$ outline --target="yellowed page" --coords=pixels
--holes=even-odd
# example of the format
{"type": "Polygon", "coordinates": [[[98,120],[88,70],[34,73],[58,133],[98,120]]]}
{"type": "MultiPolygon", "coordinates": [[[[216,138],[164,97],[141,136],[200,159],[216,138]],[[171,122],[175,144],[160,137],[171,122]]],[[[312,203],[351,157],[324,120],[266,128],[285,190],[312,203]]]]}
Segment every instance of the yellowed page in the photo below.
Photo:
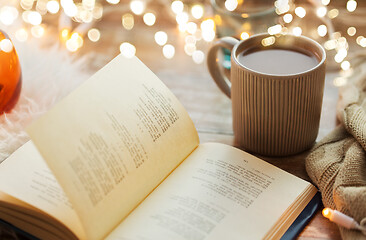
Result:
{"type": "Polygon", "coordinates": [[[0,191],[18,199],[48,214],[61,222],[81,239],[86,239],[80,222],[76,214],[62,189],[52,174],[50,170],[31,141],[29,141],[16,151],[0,165],[0,191]]]}
{"type": "Polygon", "coordinates": [[[28,128],[28,132],[68,196],[80,218],[89,239],[100,239],[104,237],[160,183],[198,144],[198,136],[193,124],[186,111],[166,86],[137,58],[127,59],[120,55],[98,72],[79,88],[63,100],[47,113],[28,128]]]}
{"type": "Polygon", "coordinates": [[[228,239],[232,240],[253,239],[262,239],[284,218],[283,214],[291,207],[298,197],[305,193],[310,184],[249,154],[227,145],[210,143],[200,145],[138,208],[106,238],[112,240],[120,239],[127,240],[141,239],[148,240],[201,240],[205,239],[216,240],[228,239]]]}

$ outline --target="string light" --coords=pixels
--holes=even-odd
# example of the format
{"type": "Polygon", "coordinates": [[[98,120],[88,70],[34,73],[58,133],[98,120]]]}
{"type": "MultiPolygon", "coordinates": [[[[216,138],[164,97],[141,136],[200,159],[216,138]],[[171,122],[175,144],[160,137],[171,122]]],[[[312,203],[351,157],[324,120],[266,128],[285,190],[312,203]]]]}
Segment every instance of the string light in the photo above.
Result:
{"type": "Polygon", "coordinates": [[[179,25],[186,24],[188,22],[189,18],[188,14],[186,12],[182,12],[180,13],[176,16],[176,20],[179,25]]]}
{"type": "Polygon", "coordinates": [[[175,54],[175,50],[174,46],[173,46],[169,44],[168,44],[164,46],[163,49],[163,53],[164,57],[168,59],[172,59],[173,58],[175,54]]]}
{"type": "Polygon", "coordinates": [[[204,10],[202,6],[200,5],[194,5],[191,9],[191,13],[194,18],[197,19],[203,18],[202,17],[204,13],[204,10]]]}
{"type": "Polygon", "coordinates": [[[229,11],[233,11],[237,8],[238,4],[238,1],[236,0],[226,0],[224,4],[226,9],[229,11]]]}
{"type": "Polygon", "coordinates": [[[19,14],[18,10],[16,8],[9,6],[5,6],[1,8],[0,13],[0,21],[5,25],[9,25],[13,24],[13,23],[17,18],[19,14]]]}
{"type": "Polygon", "coordinates": [[[294,29],[293,27],[292,33],[296,36],[300,36],[302,34],[302,30],[301,27],[295,27],[294,29]]]}
{"type": "Polygon", "coordinates": [[[39,38],[40,38],[44,35],[45,31],[44,27],[40,25],[36,25],[38,26],[33,26],[31,29],[31,33],[34,37],[39,38]]]}
{"type": "Polygon", "coordinates": [[[96,42],[99,41],[100,37],[100,35],[101,35],[99,30],[94,28],[93,28],[89,30],[88,33],[88,37],[92,42],[96,42]]]}
{"type": "Polygon", "coordinates": [[[324,25],[320,25],[320,27],[319,25],[317,29],[319,36],[324,37],[327,33],[327,27],[324,25]]]}
{"type": "Polygon", "coordinates": [[[330,2],[330,0],[321,0],[321,3],[325,6],[329,4],[330,2]]]}
{"type": "Polygon", "coordinates": [[[59,5],[58,1],[54,0],[50,0],[52,1],[48,1],[46,7],[48,12],[52,13],[50,14],[54,14],[58,13],[59,9],[60,9],[60,5],[59,5]]]}
{"type": "Polygon", "coordinates": [[[189,22],[188,24],[187,22],[187,32],[191,34],[194,34],[196,32],[197,28],[197,24],[193,22],[189,22]]]}
{"type": "Polygon", "coordinates": [[[324,7],[319,7],[316,12],[317,16],[322,18],[323,17],[327,14],[327,8],[323,6],[324,7]]]}
{"type": "Polygon", "coordinates": [[[122,23],[123,27],[127,30],[131,30],[134,26],[134,18],[132,14],[128,13],[122,16],[122,23]]]}
{"type": "Polygon", "coordinates": [[[197,64],[201,64],[204,60],[205,56],[203,52],[199,50],[197,50],[193,52],[192,57],[193,61],[197,64]]]}
{"type": "Polygon", "coordinates": [[[144,12],[145,8],[145,2],[138,0],[134,0],[130,2],[130,8],[133,13],[137,15],[141,15],[144,12]]]}
{"type": "Polygon", "coordinates": [[[249,33],[245,32],[243,32],[240,34],[240,38],[243,40],[248,39],[250,37],[249,33]]]}
{"type": "Polygon", "coordinates": [[[189,44],[185,44],[184,49],[185,53],[189,56],[193,56],[191,55],[196,51],[196,47],[195,44],[191,44],[187,43],[189,44]]]}
{"type": "Polygon", "coordinates": [[[272,36],[262,39],[261,44],[265,47],[272,45],[275,43],[275,37],[273,36],[272,36]]]}
{"type": "Polygon", "coordinates": [[[196,44],[197,40],[196,40],[195,36],[189,35],[185,37],[185,43],[188,44],[196,44]]]}
{"type": "Polygon", "coordinates": [[[143,19],[144,23],[149,26],[151,26],[155,24],[156,18],[154,14],[152,13],[146,13],[145,15],[144,13],[143,19]]]}
{"type": "Polygon", "coordinates": [[[180,14],[179,13],[183,12],[184,6],[183,2],[178,0],[177,1],[173,1],[171,5],[171,7],[172,11],[176,14],[180,14]]]}
{"type": "Polygon", "coordinates": [[[268,28],[268,33],[271,35],[279,34],[281,32],[282,28],[283,27],[279,24],[276,25],[268,28]]]}
{"type": "Polygon", "coordinates": [[[121,1],[119,0],[107,0],[108,3],[113,4],[114,4],[114,5],[119,3],[121,1]]]}
{"type": "Polygon", "coordinates": [[[25,42],[28,38],[28,31],[27,33],[26,29],[22,28],[20,29],[18,29],[15,34],[16,39],[21,42],[25,42]]]}
{"type": "Polygon", "coordinates": [[[346,7],[349,12],[352,12],[356,10],[357,6],[357,2],[354,0],[348,0],[347,3],[346,7]]]}
{"type": "Polygon", "coordinates": [[[298,17],[303,18],[306,16],[306,10],[302,7],[299,7],[295,8],[295,13],[298,17]]]}
{"type": "Polygon", "coordinates": [[[339,10],[337,9],[333,9],[328,12],[328,16],[331,20],[332,19],[336,18],[339,14],[339,10]]]}
{"type": "Polygon", "coordinates": [[[347,34],[350,36],[354,36],[356,33],[356,28],[354,27],[349,27],[347,30],[347,34]]]}
{"type": "Polygon", "coordinates": [[[346,70],[350,69],[351,66],[349,61],[343,61],[341,64],[341,66],[342,70],[346,70]]]}
{"type": "Polygon", "coordinates": [[[136,50],[135,46],[130,43],[126,42],[125,42],[120,45],[120,51],[123,56],[127,58],[131,58],[135,56],[136,52],[136,50]]]}
{"type": "Polygon", "coordinates": [[[288,13],[284,15],[283,18],[284,22],[286,23],[290,23],[293,19],[293,18],[292,14],[288,13]]]}
{"type": "Polygon", "coordinates": [[[156,43],[161,46],[165,45],[167,42],[168,38],[167,34],[163,31],[159,31],[155,33],[154,38],[156,43]]]}

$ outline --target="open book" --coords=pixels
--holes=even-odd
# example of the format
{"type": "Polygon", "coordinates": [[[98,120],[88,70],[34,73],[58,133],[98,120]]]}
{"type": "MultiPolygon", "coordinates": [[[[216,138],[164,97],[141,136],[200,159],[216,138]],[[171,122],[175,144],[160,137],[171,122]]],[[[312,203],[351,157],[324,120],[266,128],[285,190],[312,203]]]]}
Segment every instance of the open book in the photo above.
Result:
{"type": "Polygon", "coordinates": [[[199,144],[198,134],[190,117],[176,98],[160,80],[137,58],[127,59],[120,55],[113,60],[28,128],[28,132],[32,140],[21,147],[0,165],[0,218],[35,236],[44,239],[96,239],[145,240],[262,239],[279,239],[318,191],[313,185],[234,147],[216,143],[199,144]]]}

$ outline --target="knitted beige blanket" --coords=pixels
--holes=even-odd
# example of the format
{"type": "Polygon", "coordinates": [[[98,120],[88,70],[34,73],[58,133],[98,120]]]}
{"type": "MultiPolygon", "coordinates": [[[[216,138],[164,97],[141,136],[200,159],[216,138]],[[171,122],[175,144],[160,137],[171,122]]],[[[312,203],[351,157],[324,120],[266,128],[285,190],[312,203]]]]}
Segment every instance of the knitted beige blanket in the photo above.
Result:
{"type": "MultiPolygon", "coordinates": [[[[315,146],[306,160],[306,170],[313,182],[317,185],[321,192],[324,206],[336,209],[352,217],[359,223],[364,219],[366,220],[366,63],[356,69],[352,76],[348,78],[348,84],[340,90],[340,97],[338,111],[338,118],[341,123],[338,127],[315,146]]],[[[340,227],[340,232],[343,239],[366,239],[366,236],[359,231],[355,230],[350,230],[340,227]]]]}

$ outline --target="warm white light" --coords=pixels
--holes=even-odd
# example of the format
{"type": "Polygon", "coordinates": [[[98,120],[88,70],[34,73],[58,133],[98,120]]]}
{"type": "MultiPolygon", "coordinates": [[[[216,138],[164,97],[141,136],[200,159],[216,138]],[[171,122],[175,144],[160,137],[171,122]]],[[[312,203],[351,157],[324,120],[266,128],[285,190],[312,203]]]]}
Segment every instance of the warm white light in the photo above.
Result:
{"type": "Polygon", "coordinates": [[[324,7],[319,7],[316,12],[318,17],[324,17],[327,13],[327,8],[323,6],[324,7]]]}
{"type": "Polygon", "coordinates": [[[295,10],[295,14],[299,17],[301,18],[305,17],[306,13],[306,10],[302,7],[297,7],[295,10]]]}
{"type": "Polygon", "coordinates": [[[336,18],[339,14],[339,10],[337,9],[333,9],[328,12],[328,17],[332,19],[336,18]]]}
{"type": "Polygon", "coordinates": [[[320,25],[320,27],[319,25],[317,29],[319,36],[324,37],[327,33],[327,27],[324,25],[320,25]]]}
{"type": "Polygon", "coordinates": [[[134,0],[130,2],[130,8],[133,13],[137,15],[141,15],[145,9],[145,3],[142,1],[138,0],[134,0]]]}
{"type": "Polygon", "coordinates": [[[82,37],[79,33],[75,32],[71,35],[71,36],[70,40],[76,42],[78,48],[82,47],[84,41],[82,37]]]}
{"type": "Polygon", "coordinates": [[[268,29],[268,33],[271,35],[279,34],[281,32],[282,28],[283,27],[279,24],[277,24],[277,25],[269,27],[268,29]]]}
{"type": "Polygon", "coordinates": [[[163,54],[165,58],[169,59],[173,58],[175,54],[175,50],[174,46],[173,46],[169,44],[168,44],[164,46],[163,49],[163,54]]]}
{"type": "Polygon", "coordinates": [[[337,44],[336,40],[329,40],[325,42],[324,45],[325,49],[327,50],[331,50],[336,48],[337,44]]]}
{"type": "Polygon", "coordinates": [[[107,0],[108,3],[113,4],[117,4],[121,1],[119,0],[107,0]]]}
{"type": "Polygon", "coordinates": [[[65,14],[70,17],[74,17],[76,16],[78,12],[78,8],[77,7],[74,3],[73,0],[61,0],[60,2],[62,7],[63,7],[65,14]]]}
{"type": "Polygon", "coordinates": [[[180,13],[176,16],[176,20],[179,25],[184,24],[188,22],[189,18],[188,14],[186,12],[182,12],[180,13]]]}
{"type": "Polygon", "coordinates": [[[78,43],[74,40],[70,39],[66,41],[66,46],[67,50],[69,50],[71,52],[76,52],[78,49],[78,43]]]}
{"type": "Polygon", "coordinates": [[[103,15],[103,7],[97,4],[96,5],[94,8],[92,12],[94,20],[95,19],[100,19],[103,15]]]}
{"type": "Polygon", "coordinates": [[[125,42],[120,45],[120,51],[123,56],[127,58],[131,58],[136,55],[136,50],[135,46],[127,42],[125,42]]]}
{"type": "Polygon", "coordinates": [[[284,15],[283,18],[284,22],[286,23],[290,23],[293,19],[293,18],[292,14],[288,13],[284,15]]]}
{"type": "Polygon", "coordinates": [[[22,29],[17,30],[15,34],[16,39],[21,42],[25,42],[28,38],[28,33],[24,28],[20,28],[22,29]]]}
{"type": "Polygon", "coordinates": [[[134,18],[132,14],[127,13],[122,16],[122,23],[123,27],[127,30],[131,30],[134,26],[134,18]]]}
{"type": "Polygon", "coordinates": [[[274,44],[275,42],[275,37],[273,36],[272,36],[262,39],[261,44],[262,42],[262,45],[266,47],[274,44]]]}
{"type": "Polygon", "coordinates": [[[96,42],[99,41],[100,37],[100,31],[97,29],[93,28],[89,30],[88,33],[88,37],[92,42],[96,42]]]}
{"type": "Polygon", "coordinates": [[[238,1],[236,0],[226,0],[225,3],[225,8],[229,11],[233,11],[237,8],[238,4],[238,1]]]}
{"type": "Polygon", "coordinates": [[[195,44],[187,44],[184,46],[184,50],[185,52],[188,56],[192,56],[192,54],[196,51],[196,47],[195,44]]]}
{"type": "Polygon", "coordinates": [[[208,31],[203,31],[202,33],[202,37],[206,42],[210,42],[214,40],[216,34],[214,30],[210,30],[208,31]]]}
{"type": "Polygon", "coordinates": [[[330,3],[330,0],[322,0],[322,2],[321,0],[322,4],[326,6],[327,5],[330,3]]]}
{"type": "Polygon", "coordinates": [[[0,21],[5,25],[11,25],[15,21],[19,14],[18,10],[15,7],[5,6],[1,8],[0,15],[0,21]]]}
{"type": "Polygon", "coordinates": [[[357,6],[357,2],[354,0],[348,0],[347,5],[347,10],[350,12],[352,12],[356,10],[357,6]]]}
{"type": "Polygon", "coordinates": [[[295,27],[294,29],[293,27],[292,33],[296,36],[300,36],[302,34],[302,30],[301,27],[295,27]]]}
{"type": "Polygon", "coordinates": [[[341,63],[347,55],[347,50],[345,49],[340,49],[335,56],[334,59],[337,63],[341,63]]]}
{"type": "Polygon", "coordinates": [[[188,24],[187,22],[187,32],[191,34],[194,34],[196,32],[197,28],[197,24],[193,22],[189,22],[188,24]]]}
{"type": "Polygon", "coordinates": [[[289,11],[290,9],[289,1],[287,0],[283,0],[285,1],[275,1],[274,6],[275,4],[276,9],[277,10],[275,10],[278,15],[281,15],[289,11]]]}
{"type": "Polygon", "coordinates": [[[28,22],[33,25],[37,25],[41,24],[42,20],[42,18],[41,14],[35,11],[30,11],[28,15],[28,22]]]}
{"type": "Polygon", "coordinates": [[[350,69],[351,66],[349,61],[343,61],[341,64],[341,66],[342,70],[346,70],[345,71],[349,69],[350,69]]]}
{"type": "Polygon", "coordinates": [[[178,26],[178,30],[183,33],[186,32],[187,28],[187,24],[179,24],[178,26]]]}
{"type": "Polygon", "coordinates": [[[59,3],[57,2],[59,1],[53,0],[49,1],[48,1],[46,6],[48,11],[49,12],[53,14],[55,14],[59,11],[60,7],[59,3]]]}
{"type": "Polygon", "coordinates": [[[206,19],[208,20],[204,20],[201,24],[200,26],[201,26],[202,31],[207,31],[214,30],[215,28],[215,24],[214,20],[210,19],[206,19]]]}
{"type": "Polygon", "coordinates": [[[1,51],[7,52],[8,53],[12,51],[13,50],[13,46],[12,42],[8,39],[4,39],[0,41],[0,47],[1,51]]]}
{"type": "Polygon", "coordinates": [[[167,43],[168,37],[166,33],[162,31],[158,31],[157,33],[156,31],[154,38],[157,44],[161,46],[165,45],[167,43]]]}
{"type": "Polygon", "coordinates": [[[240,34],[240,38],[243,40],[248,39],[250,37],[249,33],[245,32],[243,32],[240,34]]]}
{"type": "Polygon", "coordinates": [[[171,7],[172,11],[176,14],[178,14],[182,12],[183,12],[184,6],[183,2],[178,0],[179,1],[173,1],[171,5],[171,7]]]}
{"type": "Polygon", "coordinates": [[[34,25],[31,29],[31,32],[33,36],[37,38],[41,38],[44,35],[45,31],[44,27],[43,27],[39,25],[35,26],[34,25]]]}
{"type": "Polygon", "coordinates": [[[202,51],[198,50],[197,49],[194,53],[193,51],[192,57],[193,61],[197,64],[201,64],[204,60],[205,59],[205,55],[202,51]]]}
{"type": "Polygon", "coordinates": [[[185,37],[185,43],[188,44],[196,44],[196,40],[195,36],[189,35],[185,37]]]}
{"type": "Polygon", "coordinates": [[[364,36],[358,36],[356,39],[356,43],[360,45],[361,44],[361,40],[364,39],[364,36]]]}
{"type": "Polygon", "coordinates": [[[343,86],[347,84],[347,79],[342,77],[338,77],[333,80],[333,84],[337,87],[339,87],[343,86]]]}
{"type": "Polygon", "coordinates": [[[200,5],[194,5],[191,9],[191,13],[194,18],[197,19],[203,18],[202,17],[204,13],[204,10],[202,6],[200,5]]]}
{"type": "Polygon", "coordinates": [[[366,47],[366,38],[362,38],[360,41],[360,44],[358,44],[362,47],[366,47]]]}
{"type": "Polygon", "coordinates": [[[348,35],[350,36],[354,36],[356,33],[356,28],[354,27],[349,27],[347,30],[348,35]]]}
{"type": "Polygon", "coordinates": [[[145,15],[144,13],[143,19],[144,23],[149,26],[151,26],[155,24],[156,18],[154,14],[152,13],[146,13],[145,15]]]}

